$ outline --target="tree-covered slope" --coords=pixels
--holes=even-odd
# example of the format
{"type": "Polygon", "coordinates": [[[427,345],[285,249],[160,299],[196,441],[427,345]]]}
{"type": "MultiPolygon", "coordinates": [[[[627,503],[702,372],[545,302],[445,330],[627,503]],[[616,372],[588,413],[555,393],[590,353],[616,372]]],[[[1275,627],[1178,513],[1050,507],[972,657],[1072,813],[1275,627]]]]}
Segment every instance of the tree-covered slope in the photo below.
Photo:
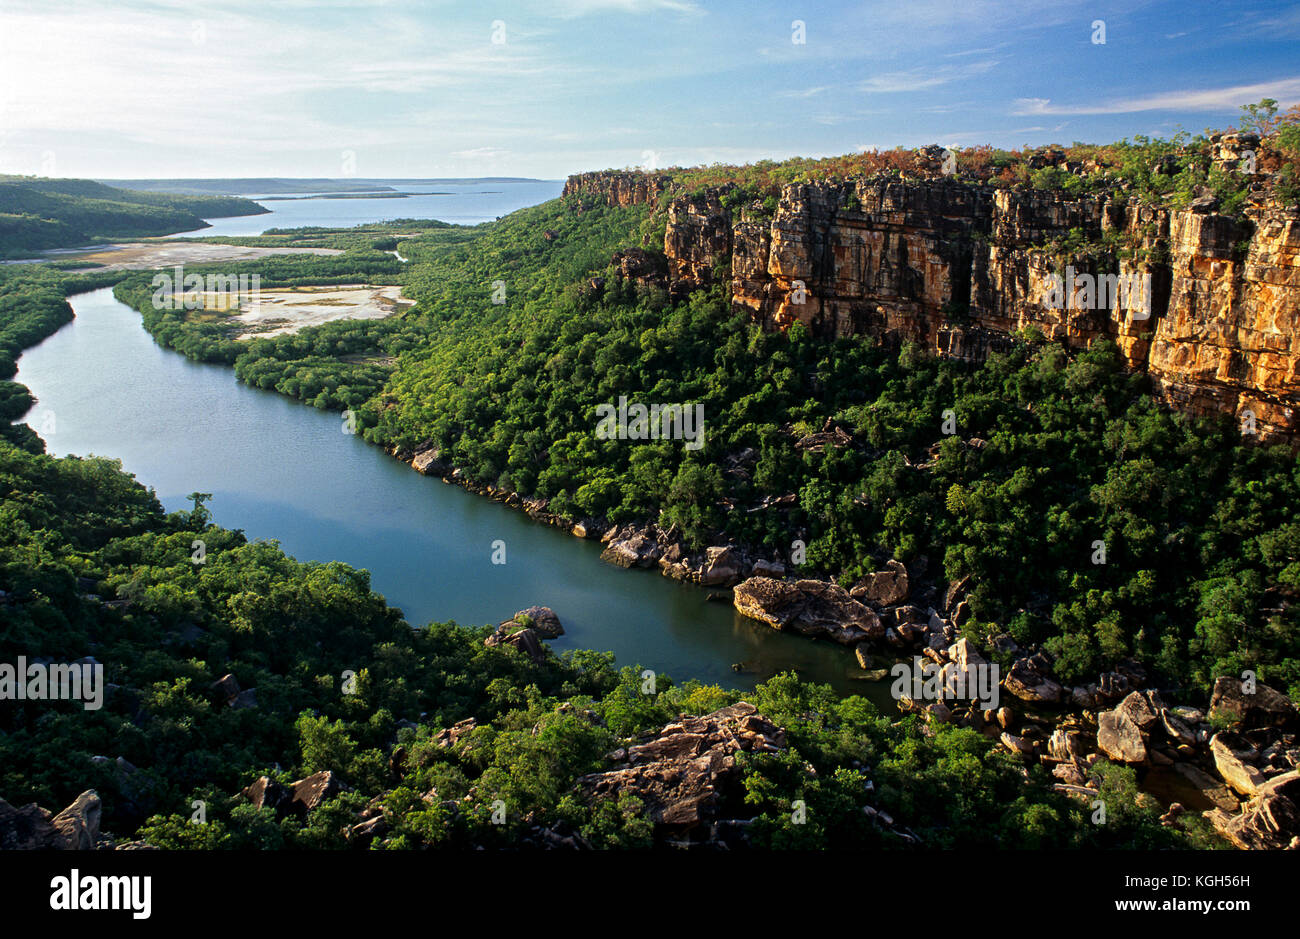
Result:
{"type": "Polygon", "coordinates": [[[104,239],[158,236],[207,227],[203,219],[239,215],[263,214],[268,210],[249,200],[225,196],[195,196],[134,192],[87,180],[70,180],[0,175],[0,257],[20,257],[48,248],[78,246],[104,239]]]}

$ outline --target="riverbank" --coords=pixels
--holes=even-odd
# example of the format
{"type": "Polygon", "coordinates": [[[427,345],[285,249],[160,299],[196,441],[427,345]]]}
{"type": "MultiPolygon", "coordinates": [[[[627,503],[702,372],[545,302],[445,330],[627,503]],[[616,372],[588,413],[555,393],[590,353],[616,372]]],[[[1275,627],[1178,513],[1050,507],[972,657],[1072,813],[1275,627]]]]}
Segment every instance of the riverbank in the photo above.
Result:
{"type": "Polygon", "coordinates": [[[917,714],[929,734],[942,724],[970,728],[995,741],[995,747],[1048,770],[1058,792],[1105,814],[1100,771],[1108,761],[1136,769],[1143,798],[1160,804],[1162,825],[1179,828],[1203,818],[1227,841],[1241,849],[1300,848],[1300,719],[1288,697],[1265,685],[1223,676],[1216,683],[1207,707],[1167,700],[1142,666],[1126,660],[1088,684],[1066,687],[1055,679],[1052,657],[1041,649],[1022,649],[1007,632],[983,636],[978,646],[967,637],[969,577],[949,584],[940,592],[923,557],[910,568],[894,559],[847,590],[832,581],[786,578],[786,563],[735,545],[720,545],[689,554],[676,534],[653,525],[612,525],[601,519],[570,520],[546,511],[546,501],[472,481],[464,472],[443,462],[437,449],[427,445],[412,451],[389,449],[390,455],[418,471],[508,506],[539,522],[606,545],[600,560],[625,569],[657,567],[664,577],[728,591],[737,611],[754,622],[850,647],[863,679],[887,685],[899,712],[917,714]],[[998,691],[992,702],[976,694],[972,676],[991,669],[998,691]],[[940,693],[927,697],[917,695],[921,672],[933,675],[940,693]]]}

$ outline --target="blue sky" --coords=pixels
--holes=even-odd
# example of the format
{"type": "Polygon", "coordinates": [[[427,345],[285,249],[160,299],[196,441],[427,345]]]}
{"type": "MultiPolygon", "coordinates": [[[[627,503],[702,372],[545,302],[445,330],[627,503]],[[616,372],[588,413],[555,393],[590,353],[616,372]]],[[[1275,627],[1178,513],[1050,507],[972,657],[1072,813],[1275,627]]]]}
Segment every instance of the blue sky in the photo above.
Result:
{"type": "Polygon", "coordinates": [[[1300,100],[1300,3],[901,0],[879,3],[737,0],[500,0],[372,2],[333,0],[229,0],[225,2],[0,0],[0,171],[65,176],[445,176],[512,175],[557,178],[579,170],[651,164],[660,166],[838,154],[874,146],[990,143],[1003,147],[1202,130],[1232,123],[1238,104],[1268,96],[1289,104],[1300,100]],[[1092,42],[1095,20],[1105,21],[1105,45],[1092,42]],[[804,43],[793,43],[795,19],[804,22],[804,43]]]}

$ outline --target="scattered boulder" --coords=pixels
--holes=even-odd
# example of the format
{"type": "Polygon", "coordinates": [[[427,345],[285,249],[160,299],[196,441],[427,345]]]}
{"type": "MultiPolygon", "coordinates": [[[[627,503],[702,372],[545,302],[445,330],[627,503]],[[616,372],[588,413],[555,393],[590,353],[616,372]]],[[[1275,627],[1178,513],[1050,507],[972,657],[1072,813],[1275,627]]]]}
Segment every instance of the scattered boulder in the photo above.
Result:
{"type": "Polygon", "coordinates": [[[256,808],[270,808],[282,816],[288,812],[292,794],[279,782],[267,776],[261,776],[240,793],[251,802],[256,808]]]}
{"type": "Polygon", "coordinates": [[[497,631],[509,627],[518,628],[522,626],[533,629],[540,639],[554,639],[564,634],[564,630],[557,614],[550,607],[538,606],[532,606],[516,613],[513,618],[500,624],[497,631]]]}
{"type": "Polygon", "coordinates": [[[441,460],[440,451],[436,448],[431,447],[416,452],[411,462],[412,467],[423,475],[444,476],[449,472],[450,467],[441,460]]]}
{"type": "Polygon", "coordinates": [[[380,814],[347,828],[344,832],[344,836],[349,844],[361,848],[368,846],[375,838],[380,837],[388,831],[389,826],[384,816],[380,814]]]}
{"type": "Polygon", "coordinates": [[[555,638],[565,633],[558,616],[549,607],[535,606],[518,612],[512,619],[502,622],[483,642],[488,647],[510,646],[528,655],[535,663],[545,661],[546,654],[540,640],[555,638]]]}
{"type": "Polygon", "coordinates": [[[1173,765],[1173,770],[1181,776],[1198,791],[1204,801],[1230,813],[1235,813],[1239,806],[1239,801],[1222,783],[1192,763],[1179,761],[1173,765]]]}
{"type": "Polygon", "coordinates": [[[1140,728],[1127,713],[1118,708],[1113,710],[1102,712],[1098,717],[1098,729],[1097,740],[1099,749],[1108,757],[1116,761],[1134,764],[1144,763],[1147,758],[1146,741],[1140,728]]]}
{"type": "Polygon", "coordinates": [[[855,658],[860,668],[867,670],[872,669],[874,662],[867,644],[863,643],[854,647],[854,652],[855,658]]]}
{"type": "Polygon", "coordinates": [[[1021,736],[1014,735],[1004,731],[1000,736],[999,740],[1004,747],[1010,751],[1018,754],[1028,756],[1033,754],[1034,748],[1032,742],[1021,736]]]}
{"type": "Polygon", "coordinates": [[[440,748],[451,748],[458,744],[461,738],[475,729],[479,725],[474,717],[469,717],[457,722],[450,727],[442,729],[435,737],[435,744],[440,748]]]}
{"type": "Polygon", "coordinates": [[[256,708],[258,705],[256,688],[251,688],[240,692],[230,703],[230,707],[234,709],[247,709],[256,708]]]}
{"type": "Polygon", "coordinates": [[[784,564],[778,561],[771,561],[764,559],[759,559],[754,562],[752,566],[752,574],[755,576],[761,576],[779,579],[784,577],[786,572],[786,568],[784,564]]]}

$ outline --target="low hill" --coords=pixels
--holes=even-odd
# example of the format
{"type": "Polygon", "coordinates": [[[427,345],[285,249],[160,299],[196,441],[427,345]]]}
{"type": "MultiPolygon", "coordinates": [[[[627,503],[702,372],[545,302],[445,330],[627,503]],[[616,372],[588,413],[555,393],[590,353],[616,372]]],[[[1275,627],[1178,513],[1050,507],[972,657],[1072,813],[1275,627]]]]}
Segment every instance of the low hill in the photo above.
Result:
{"type": "Polygon", "coordinates": [[[247,199],[224,196],[199,196],[142,192],[113,187],[91,180],[0,176],[0,257],[19,257],[50,248],[71,247],[111,239],[159,236],[209,227],[203,219],[265,213],[269,210],[247,199]]]}

